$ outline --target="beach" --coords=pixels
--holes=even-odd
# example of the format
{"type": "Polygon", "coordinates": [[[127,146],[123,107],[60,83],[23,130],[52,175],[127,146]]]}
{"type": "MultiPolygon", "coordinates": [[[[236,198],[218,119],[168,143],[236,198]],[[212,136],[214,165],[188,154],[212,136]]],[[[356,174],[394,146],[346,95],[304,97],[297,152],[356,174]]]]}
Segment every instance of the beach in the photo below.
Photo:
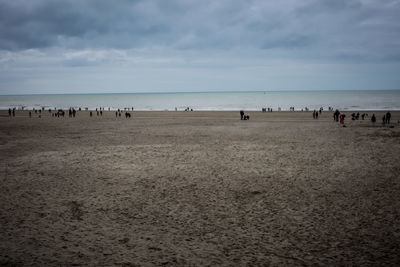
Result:
{"type": "Polygon", "coordinates": [[[76,118],[53,118],[49,112],[33,113],[30,119],[27,111],[17,111],[16,117],[9,118],[6,109],[0,112],[0,158],[1,178],[0,201],[0,266],[229,266],[258,265],[323,266],[330,265],[379,266],[400,264],[400,124],[400,111],[392,112],[391,127],[381,125],[381,118],[386,111],[359,111],[370,115],[366,120],[351,120],[350,111],[346,112],[345,127],[333,121],[332,112],[323,111],[317,120],[312,118],[312,112],[246,112],[251,120],[241,121],[238,112],[214,111],[130,111],[132,118],[115,117],[115,112],[104,111],[102,116],[89,117],[89,111],[78,111],[76,118]],[[378,122],[373,128],[369,119],[374,112],[378,122]]]}

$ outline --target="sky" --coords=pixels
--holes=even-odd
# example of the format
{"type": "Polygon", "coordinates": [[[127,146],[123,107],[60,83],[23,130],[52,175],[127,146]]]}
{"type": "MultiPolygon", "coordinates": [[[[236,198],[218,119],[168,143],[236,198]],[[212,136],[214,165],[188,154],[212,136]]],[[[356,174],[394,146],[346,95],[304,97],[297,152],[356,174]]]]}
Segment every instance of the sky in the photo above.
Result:
{"type": "Polygon", "coordinates": [[[125,0],[0,0],[0,94],[93,93],[222,91],[328,90],[363,90],[400,89],[400,0],[282,0],[278,1],[260,0],[125,0]]]}

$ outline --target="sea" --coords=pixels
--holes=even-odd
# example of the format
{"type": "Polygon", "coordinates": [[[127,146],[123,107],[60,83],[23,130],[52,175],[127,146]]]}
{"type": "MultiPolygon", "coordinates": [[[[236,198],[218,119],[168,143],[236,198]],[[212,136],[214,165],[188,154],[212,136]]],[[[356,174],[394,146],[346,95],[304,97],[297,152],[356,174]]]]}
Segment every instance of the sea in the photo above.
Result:
{"type": "Polygon", "coordinates": [[[342,91],[267,91],[245,92],[184,92],[162,93],[119,93],[97,94],[43,94],[21,95],[0,95],[0,109],[6,109],[15,107],[19,109],[38,109],[42,108],[49,109],[58,109],[79,108],[91,110],[102,107],[106,110],[128,109],[151,111],[169,111],[191,109],[205,111],[231,111],[242,110],[255,111],[264,108],[270,108],[283,111],[288,110],[292,107],[298,111],[308,109],[313,110],[322,108],[327,111],[329,107],[334,109],[345,110],[400,110],[400,90],[344,90],[342,91]]]}

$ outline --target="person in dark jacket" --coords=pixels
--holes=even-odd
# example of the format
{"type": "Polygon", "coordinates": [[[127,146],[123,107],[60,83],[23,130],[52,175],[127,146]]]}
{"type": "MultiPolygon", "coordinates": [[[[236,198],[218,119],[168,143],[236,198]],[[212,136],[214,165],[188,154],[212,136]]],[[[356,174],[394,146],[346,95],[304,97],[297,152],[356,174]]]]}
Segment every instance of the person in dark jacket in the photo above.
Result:
{"type": "Polygon", "coordinates": [[[386,124],[390,124],[391,114],[389,111],[386,113],[386,124]]]}

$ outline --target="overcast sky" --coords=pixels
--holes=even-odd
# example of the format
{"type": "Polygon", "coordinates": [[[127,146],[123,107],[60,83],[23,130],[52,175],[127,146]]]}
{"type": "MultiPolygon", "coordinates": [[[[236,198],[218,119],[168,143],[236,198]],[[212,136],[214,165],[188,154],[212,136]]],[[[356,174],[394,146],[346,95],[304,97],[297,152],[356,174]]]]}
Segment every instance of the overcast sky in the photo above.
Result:
{"type": "Polygon", "coordinates": [[[91,1],[79,0],[0,0],[0,94],[132,92],[270,90],[400,89],[400,0],[282,0],[278,1],[256,0],[141,0],[123,1],[96,0],[91,1]]]}

